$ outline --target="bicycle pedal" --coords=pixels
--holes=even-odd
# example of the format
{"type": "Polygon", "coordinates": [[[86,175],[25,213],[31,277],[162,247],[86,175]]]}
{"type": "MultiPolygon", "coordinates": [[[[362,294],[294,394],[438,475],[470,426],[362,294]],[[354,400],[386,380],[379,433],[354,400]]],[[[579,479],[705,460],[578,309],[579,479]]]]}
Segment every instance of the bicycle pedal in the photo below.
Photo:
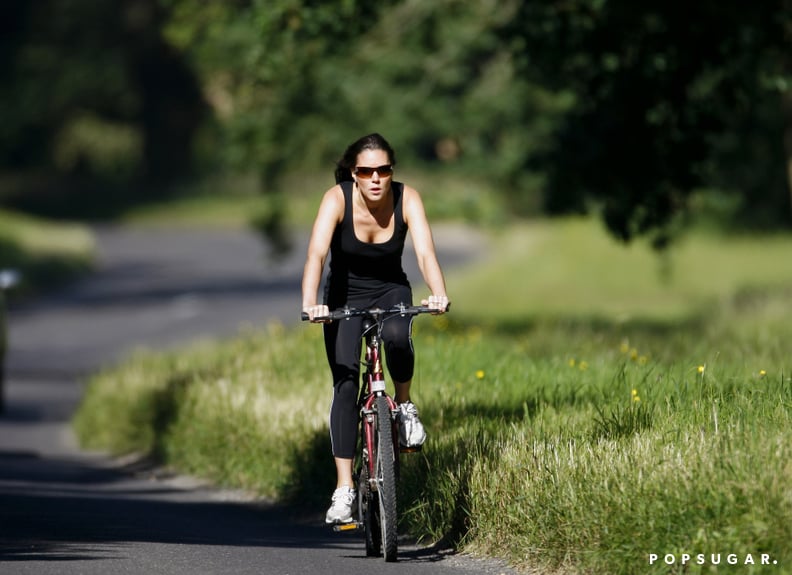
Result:
{"type": "Polygon", "coordinates": [[[414,453],[422,451],[422,445],[410,446],[401,446],[400,444],[400,453],[414,453]]]}
{"type": "Polygon", "coordinates": [[[333,530],[336,532],[342,532],[355,531],[360,529],[364,526],[359,522],[354,521],[349,523],[335,524],[333,526],[333,530]]]}

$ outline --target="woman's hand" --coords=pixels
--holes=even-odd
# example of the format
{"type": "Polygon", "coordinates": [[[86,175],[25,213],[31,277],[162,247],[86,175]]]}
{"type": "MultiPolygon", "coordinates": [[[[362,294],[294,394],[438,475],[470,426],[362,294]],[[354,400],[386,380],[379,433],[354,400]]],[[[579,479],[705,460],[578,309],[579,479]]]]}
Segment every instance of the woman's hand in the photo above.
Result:
{"type": "Polygon", "coordinates": [[[329,309],[327,305],[309,305],[307,306],[303,306],[302,311],[309,316],[309,321],[316,323],[325,323],[329,320],[319,320],[315,319],[325,317],[329,315],[329,309]]]}
{"type": "Polygon", "coordinates": [[[428,297],[429,298],[421,301],[422,305],[426,306],[432,309],[437,311],[438,314],[444,313],[449,310],[450,302],[447,296],[432,295],[428,297]]]}

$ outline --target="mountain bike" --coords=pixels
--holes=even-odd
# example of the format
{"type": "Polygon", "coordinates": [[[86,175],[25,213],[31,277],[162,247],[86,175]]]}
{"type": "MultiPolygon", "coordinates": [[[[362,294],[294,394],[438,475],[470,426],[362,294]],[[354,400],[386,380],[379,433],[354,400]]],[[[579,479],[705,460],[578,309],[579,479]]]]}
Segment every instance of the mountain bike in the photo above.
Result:
{"type": "MultiPolygon", "coordinates": [[[[327,316],[317,317],[314,321],[341,321],[354,317],[363,317],[362,337],[365,343],[365,354],[363,380],[365,385],[361,386],[359,408],[361,430],[359,436],[354,478],[357,486],[357,519],[349,523],[335,525],[334,530],[341,532],[360,530],[364,532],[367,556],[383,556],[387,562],[396,561],[398,552],[397,529],[397,483],[399,475],[399,453],[419,451],[420,447],[402,447],[399,443],[399,412],[395,400],[387,393],[381,357],[381,335],[384,322],[393,317],[413,316],[424,313],[437,314],[439,310],[425,306],[407,306],[402,304],[386,310],[378,308],[366,309],[342,308],[333,311],[327,316]]],[[[303,313],[302,320],[308,320],[307,314],[303,313]]]]}

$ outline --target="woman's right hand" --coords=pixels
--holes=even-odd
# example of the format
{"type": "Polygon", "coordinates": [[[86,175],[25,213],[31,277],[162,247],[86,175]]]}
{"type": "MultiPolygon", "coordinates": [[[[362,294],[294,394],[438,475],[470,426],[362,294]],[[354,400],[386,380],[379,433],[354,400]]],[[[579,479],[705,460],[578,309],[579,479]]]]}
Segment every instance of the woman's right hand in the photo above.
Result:
{"type": "Polygon", "coordinates": [[[329,315],[329,309],[327,305],[309,305],[302,308],[303,313],[307,314],[310,322],[325,322],[328,320],[318,320],[315,318],[320,318],[325,317],[329,315]]]}

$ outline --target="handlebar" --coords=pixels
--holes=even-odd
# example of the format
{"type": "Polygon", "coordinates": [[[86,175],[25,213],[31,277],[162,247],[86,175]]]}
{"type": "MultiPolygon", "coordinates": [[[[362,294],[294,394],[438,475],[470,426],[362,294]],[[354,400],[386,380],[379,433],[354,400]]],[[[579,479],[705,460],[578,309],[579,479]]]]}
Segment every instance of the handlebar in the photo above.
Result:
{"type": "MultiPolygon", "coordinates": [[[[361,309],[345,307],[331,311],[328,316],[318,316],[314,318],[314,322],[334,321],[356,317],[369,317],[376,318],[385,316],[390,317],[398,315],[405,316],[412,316],[424,313],[431,313],[436,314],[444,311],[448,311],[450,307],[450,303],[444,310],[440,310],[427,306],[408,306],[401,304],[388,309],[377,308],[361,309]]],[[[301,312],[301,321],[309,321],[309,316],[306,312],[301,312]]]]}

